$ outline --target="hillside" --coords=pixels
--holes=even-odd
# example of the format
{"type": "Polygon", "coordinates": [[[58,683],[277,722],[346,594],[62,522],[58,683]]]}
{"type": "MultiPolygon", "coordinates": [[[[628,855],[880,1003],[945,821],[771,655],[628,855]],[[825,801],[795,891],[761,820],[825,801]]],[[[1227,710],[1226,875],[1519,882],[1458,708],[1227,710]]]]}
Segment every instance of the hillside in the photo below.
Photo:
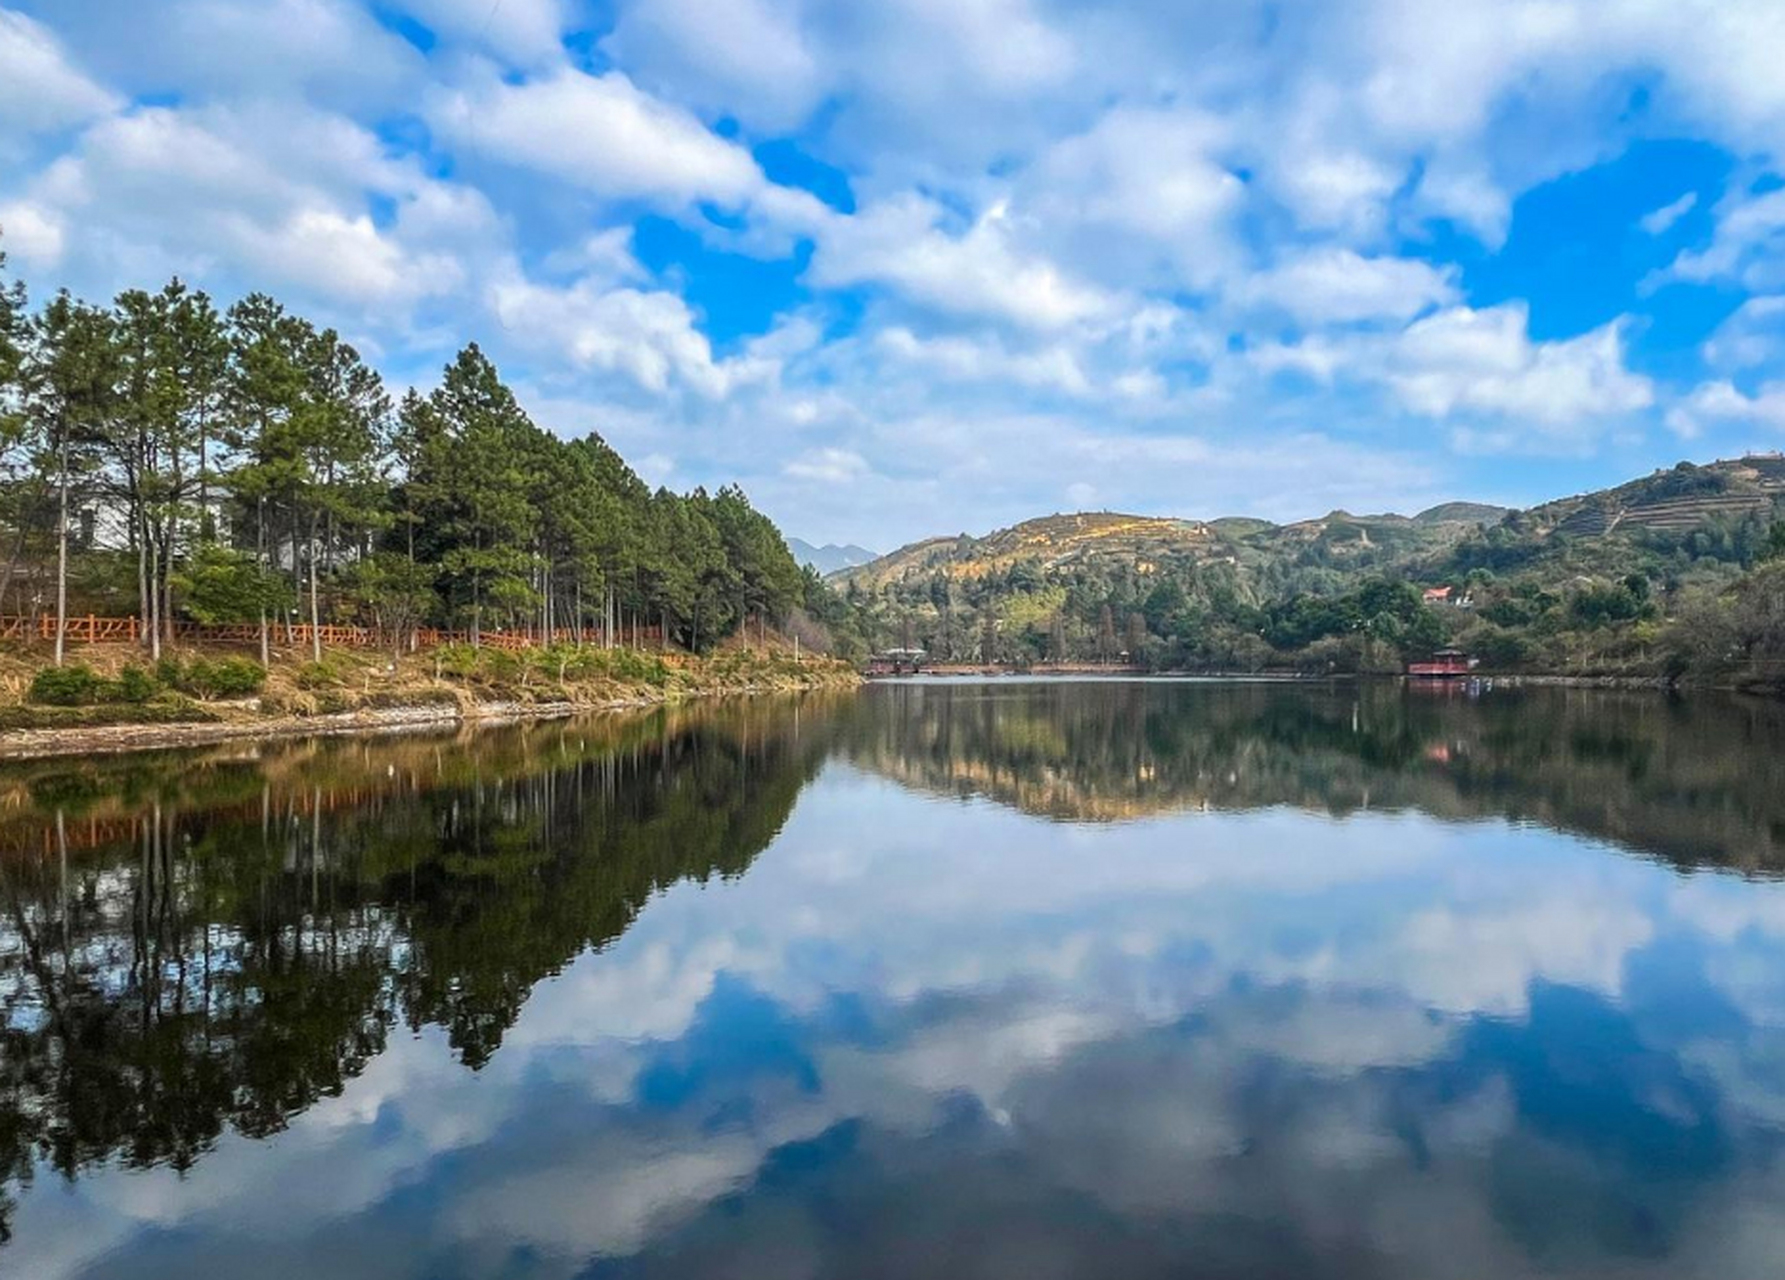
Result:
{"type": "Polygon", "coordinates": [[[1047,576],[1091,563],[1148,575],[1171,563],[1234,566],[1242,579],[1269,578],[1313,563],[1386,572],[1443,572],[1445,552],[1488,529],[1516,537],[1531,555],[1587,540],[1610,539],[1622,546],[1631,536],[1651,532],[1681,534],[1765,515],[1785,496],[1785,456],[1762,455],[1698,466],[1686,463],[1610,489],[1558,499],[1524,511],[1468,501],[1447,502],[1407,517],[1392,513],[1358,516],[1341,510],[1284,525],[1250,517],[1223,517],[1206,521],[1099,512],[1044,516],[976,538],[965,534],[924,539],[871,561],[832,572],[834,582],[872,590],[938,574],[964,582],[1026,565],[1047,576]]]}
{"type": "Polygon", "coordinates": [[[1785,455],[1766,455],[1716,462],[1700,467],[1686,463],[1610,489],[1552,501],[1524,513],[1533,531],[1593,536],[1644,529],[1688,531],[1720,519],[1737,518],[1767,509],[1785,493],[1785,455]]]}
{"type": "Polygon", "coordinates": [[[1057,571],[1073,564],[1101,560],[1114,560],[1143,567],[1159,561],[1207,556],[1223,539],[1212,526],[1197,522],[1108,513],[1081,513],[1043,517],[978,538],[963,535],[933,538],[914,543],[858,567],[833,575],[837,580],[872,587],[940,573],[956,579],[975,579],[1020,564],[1034,564],[1043,572],[1057,571]]]}
{"type": "MultiPolygon", "coordinates": [[[[1664,656],[1660,629],[1684,612],[1710,610],[1785,539],[1785,456],[1765,455],[1667,469],[1611,488],[1554,500],[1523,511],[1458,500],[1413,515],[1336,512],[1283,525],[1248,517],[1181,519],[1106,512],[1050,515],[984,535],[931,537],[831,577],[855,608],[869,643],[923,647],[940,658],[1018,663],[1100,660],[1195,668],[1397,669],[1407,655],[1444,643],[1465,644],[1510,668],[1654,672],[1684,645],[1664,656]]],[[[1699,642],[1695,664],[1749,663],[1771,643],[1764,598],[1743,603],[1755,635],[1699,642]]]]}
{"type": "Polygon", "coordinates": [[[1510,513],[1510,509],[1493,505],[1464,501],[1454,501],[1435,506],[1419,513],[1413,518],[1416,523],[1427,524],[1465,523],[1475,525],[1496,523],[1510,513]]]}
{"type": "MultiPolygon", "coordinates": [[[[1206,522],[1105,512],[1060,514],[1039,518],[977,538],[964,535],[924,539],[860,566],[833,573],[832,581],[870,591],[941,576],[964,583],[1019,570],[1052,578],[1089,568],[1152,577],[1195,568],[1226,567],[1249,591],[1262,591],[1273,567],[1302,562],[1375,568],[1441,553],[1480,526],[1464,518],[1406,517],[1392,514],[1361,517],[1337,510],[1319,518],[1281,525],[1258,519],[1229,517],[1206,522]]],[[[1451,504],[1499,514],[1503,509],[1451,504]]]]}

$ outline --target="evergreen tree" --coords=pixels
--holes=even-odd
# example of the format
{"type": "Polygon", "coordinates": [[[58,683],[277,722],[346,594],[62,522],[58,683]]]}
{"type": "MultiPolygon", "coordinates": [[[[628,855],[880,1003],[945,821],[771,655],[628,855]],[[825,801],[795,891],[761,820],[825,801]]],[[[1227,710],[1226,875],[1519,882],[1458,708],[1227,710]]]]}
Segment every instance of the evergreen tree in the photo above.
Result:
{"type": "Polygon", "coordinates": [[[25,373],[26,413],[35,423],[34,438],[40,448],[39,469],[53,475],[56,495],[55,664],[61,666],[65,657],[71,508],[78,488],[91,475],[96,442],[101,439],[116,402],[120,364],[116,322],[108,312],[77,302],[63,291],[35,318],[25,373]]]}
{"type": "Polygon", "coordinates": [[[435,390],[409,392],[395,411],[378,375],[336,331],[318,328],[263,293],[240,299],[220,318],[207,297],[174,280],[156,293],[130,289],[102,308],[60,295],[31,316],[21,287],[0,283],[0,603],[12,595],[17,565],[54,553],[60,655],[75,552],[89,575],[80,590],[115,613],[131,607],[144,623],[144,641],[157,651],[180,615],[211,623],[259,618],[262,661],[270,656],[276,618],[292,637],[300,603],[311,622],[311,656],[320,658],[324,623],[359,621],[400,649],[425,622],[467,627],[474,644],[493,626],[583,641],[593,624],[604,644],[617,643],[651,622],[689,648],[708,649],[748,620],[761,629],[794,621],[853,632],[854,610],[798,566],[777,529],[736,486],[684,495],[651,490],[597,434],[566,443],[534,425],[483,351],[468,345],[446,368],[435,390]],[[74,547],[73,518],[91,497],[99,545],[74,547]],[[135,578],[135,604],[126,605],[117,588],[135,578]]]}

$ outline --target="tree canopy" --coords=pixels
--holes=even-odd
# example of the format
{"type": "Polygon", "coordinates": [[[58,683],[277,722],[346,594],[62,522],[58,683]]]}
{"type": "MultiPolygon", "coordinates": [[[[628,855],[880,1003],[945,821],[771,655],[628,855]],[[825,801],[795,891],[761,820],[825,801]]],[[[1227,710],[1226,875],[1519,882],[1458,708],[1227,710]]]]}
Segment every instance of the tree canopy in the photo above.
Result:
{"type": "Polygon", "coordinates": [[[290,621],[355,623],[403,633],[426,624],[469,631],[474,642],[494,629],[617,643],[642,631],[704,649],[750,623],[779,626],[834,607],[799,568],[779,531],[735,485],[683,494],[648,487],[598,434],[568,441],[535,424],[485,352],[469,344],[444,368],[437,386],[392,394],[375,368],[338,332],[318,326],[264,293],[222,309],[177,279],[155,293],[129,289],[104,306],[57,294],[33,313],[21,285],[0,285],[0,613],[133,612],[146,621],[144,642],[157,647],[179,619],[261,622],[263,635],[290,621]],[[49,587],[70,593],[58,611],[49,587]]]}

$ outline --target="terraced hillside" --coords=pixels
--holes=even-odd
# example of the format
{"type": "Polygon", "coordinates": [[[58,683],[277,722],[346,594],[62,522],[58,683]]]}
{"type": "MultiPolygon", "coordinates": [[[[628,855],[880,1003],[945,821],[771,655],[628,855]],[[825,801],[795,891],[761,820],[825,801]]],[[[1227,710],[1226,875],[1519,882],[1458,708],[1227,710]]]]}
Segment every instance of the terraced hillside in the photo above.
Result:
{"type": "Polygon", "coordinates": [[[1763,512],[1785,496],[1785,455],[1759,455],[1696,466],[1686,463],[1607,490],[1557,500],[1531,509],[1526,515],[1532,532],[1590,537],[1639,528],[1683,532],[1709,524],[1763,512]]]}

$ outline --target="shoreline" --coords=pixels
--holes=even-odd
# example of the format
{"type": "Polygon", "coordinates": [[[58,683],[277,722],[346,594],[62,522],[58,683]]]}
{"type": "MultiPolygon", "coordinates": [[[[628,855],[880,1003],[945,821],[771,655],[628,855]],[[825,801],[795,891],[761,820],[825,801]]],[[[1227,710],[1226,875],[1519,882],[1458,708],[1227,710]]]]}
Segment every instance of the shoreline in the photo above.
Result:
{"type": "MultiPolygon", "coordinates": [[[[642,693],[596,701],[519,702],[509,701],[419,703],[309,715],[285,715],[263,719],[119,724],[12,730],[0,735],[0,764],[90,754],[110,755],[208,745],[242,739],[378,735],[463,725],[492,725],[641,710],[712,698],[807,691],[844,684],[833,679],[796,685],[746,685],[695,690],[671,697],[642,693]]],[[[1401,675],[1358,673],[1312,674],[1292,673],[1102,672],[1088,671],[1030,672],[952,671],[933,675],[862,677],[853,687],[931,679],[941,683],[1016,680],[1197,681],[1284,684],[1335,681],[1392,681],[1432,690],[1461,685],[1467,681],[1414,682],[1401,675]]],[[[1635,690],[1659,693],[1703,692],[1766,697],[1767,693],[1727,686],[1684,684],[1659,676],[1492,673],[1476,677],[1502,687],[1522,686],[1635,690]]]]}
{"type": "Polygon", "coordinates": [[[639,698],[600,704],[550,703],[482,703],[470,708],[444,703],[357,710],[311,716],[282,716],[259,721],[232,721],[126,724],[50,729],[15,730],[0,738],[0,761],[10,762],[88,754],[115,754],[208,745],[246,738],[369,735],[445,726],[562,718],[585,711],[598,712],[648,708],[664,702],[639,698]]]}
{"type": "Polygon", "coordinates": [[[1675,693],[1711,693],[1764,698],[1785,697],[1785,687],[1765,684],[1680,680],[1658,674],[1590,674],[1476,671],[1455,678],[1417,679],[1398,672],[1309,672],[1270,670],[1255,672],[1179,670],[1140,671],[1129,669],[1088,668],[1023,670],[953,667],[910,674],[873,674],[862,677],[865,685],[922,681],[970,683],[976,681],[1184,681],[1287,684],[1334,682],[1397,683],[1430,691],[1485,681],[1500,687],[1524,686],[1629,690],[1675,693]]]}
{"type": "Polygon", "coordinates": [[[423,703],[392,707],[366,708],[308,716],[286,715],[260,720],[125,724],[11,731],[0,735],[0,764],[79,755],[111,755],[209,745],[241,739],[368,736],[465,725],[493,725],[565,719],[587,714],[609,714],[650,709],[715,698],[801,692],[841,686],[837,681],[817,681],[795,686],[742,686],[699,690],[671,697],[641,694],[598,701],[423,703]]]}

